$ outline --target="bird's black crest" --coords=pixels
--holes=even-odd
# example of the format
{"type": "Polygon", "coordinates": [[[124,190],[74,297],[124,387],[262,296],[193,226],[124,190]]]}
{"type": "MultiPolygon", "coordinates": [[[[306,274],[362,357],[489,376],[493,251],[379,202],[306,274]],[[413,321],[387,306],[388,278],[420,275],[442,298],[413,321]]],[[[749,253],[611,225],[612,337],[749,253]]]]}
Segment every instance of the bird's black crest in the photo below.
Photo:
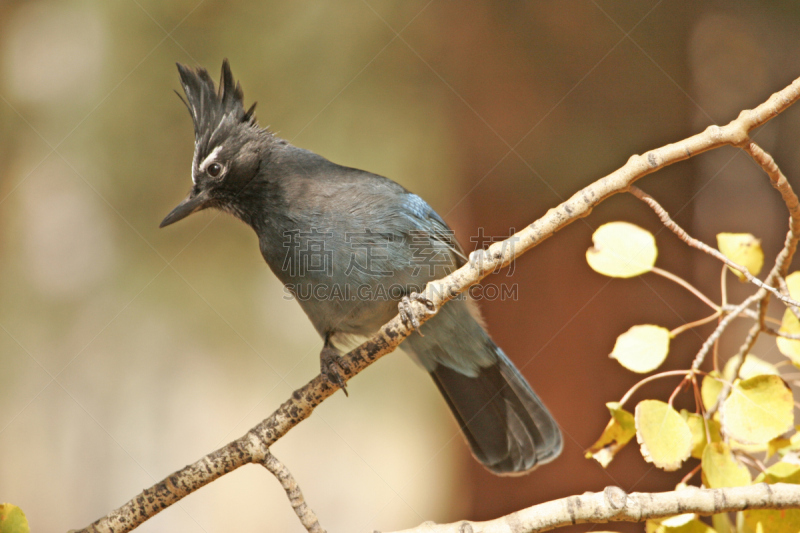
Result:
{"type": "Polygon", "coordinates": [[[218,91],[207,70],[201,67],[194,69],[181,64],[177,64],[183,89],[186,95],[186,101],[181,98],[192,116],[195,132],[196,142],[208,143],[214,132],[242,125],[256,125],[254,113],[255,103],[245,112],[243,91],[240,84],[234,81],[228,60],[224,58],[222,66],[221,76],[218,91]]]}

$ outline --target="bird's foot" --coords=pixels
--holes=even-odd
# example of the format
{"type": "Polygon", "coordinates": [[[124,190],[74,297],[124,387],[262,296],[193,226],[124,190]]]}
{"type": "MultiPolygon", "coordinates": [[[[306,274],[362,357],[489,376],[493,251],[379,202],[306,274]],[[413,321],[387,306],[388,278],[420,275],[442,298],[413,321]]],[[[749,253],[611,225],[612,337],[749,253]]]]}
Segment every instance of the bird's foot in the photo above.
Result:
{"type": "Polygon", "coordinates": [[[321,373],[326,376],[331,383],[338,387],[348,396],[345,377],[349,372],[350,369],[344,358],[333,348],[329,346],[324,346],[320,354],[320,359],[321,373]]]}
{"type": "Polygon", "coordinates": [[[398,304],[398,308],[401,318],[406,325],[411,327],[416,330],[422,335],[423,334],[419,331],[420,325],[419,319],[413,308],[412,301],[418,302],[424,305],[427,311],[431,312],[435,311],[435,304],[429,299],[423,295],[415,292],[413,292],[408,296],[403,296],[398,304]]]}

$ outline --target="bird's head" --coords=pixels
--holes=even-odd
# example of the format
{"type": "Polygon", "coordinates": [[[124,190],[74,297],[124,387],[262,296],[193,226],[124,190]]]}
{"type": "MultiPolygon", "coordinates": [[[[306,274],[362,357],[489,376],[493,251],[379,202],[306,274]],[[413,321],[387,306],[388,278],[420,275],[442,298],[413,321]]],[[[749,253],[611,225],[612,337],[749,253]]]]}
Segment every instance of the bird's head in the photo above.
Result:
{"type": "Polygon", "coordinates": [[[255,103],[245,111],[242,88],[239,83],[234,81],[227,58],[223,61],[221,77],[218,90],[207,71],[202,68],[193,69],[180,64],[177,65],[186,99],[181,98],[188,109],[194,123],[195,147],[192,165],[192,178],[193,186],[187,197],[165,217],[159,227],[163,227],[178,221],[197,211],[211,206],[236,212],[237,200],[258,174],[264,151],[268,149],[273,137],[268,131],[259,127],[254,116],[255,103]]]}

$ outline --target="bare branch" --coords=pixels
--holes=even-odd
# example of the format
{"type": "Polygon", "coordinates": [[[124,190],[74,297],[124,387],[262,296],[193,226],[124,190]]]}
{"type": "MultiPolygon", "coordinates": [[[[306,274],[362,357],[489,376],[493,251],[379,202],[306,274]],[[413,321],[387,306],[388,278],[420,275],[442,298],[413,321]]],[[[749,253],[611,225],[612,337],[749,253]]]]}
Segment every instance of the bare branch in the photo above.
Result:
{"type": "MultiPolygon", "coordinates": [[[[436,314],[442,305],[499,268],[507,266],[521,254],[536,246],[572,222],[591,213],[593,208],[611,195],[626,191],[637,180],[666,166],[689,158],[700,153],[726,145],[740,146],[749,140],[748,133],[772,119],[800,98],[800,78],[752,110],[742,111],[738,117],[725,126],[712,125],[702,132],[681,141],[630,157],[624,166],[584,188],[534,222],[505,241],[494,243],[485,250],[471,254],[469,263],[440,280],[428,283],[424,295],[434,304],[432,310],[416,300],[409,304],[422,324],[436,314]]],[[[169,476],[154,486],[147,489],[126,504],[81,531],[89,532],[118,533],[129,531],[198,488],[247,463],[262,463],[270,446],[313,412],[319,404],[338,390],[321,374],[298,390],[273,413],[242,437],[169,476]]],[[[379,358],[392,351],[413,331],[399,316],[395,316],[370,339],[346,355],[346,378],[350,379],[379,358]]]]}
{"type": "Polygon", "coordinates": [[[617,487],[608,487],[602,492],[573,496],[533,506],[494,520],[483,522],[462,521],[455,523],[440,525],[427,522],[417,527],[395,533],[461,533],[467,531],[475,533],[537,533],[569,525],[584,523],[603,523],[619,521],[637,522],[688,513],[707,515],[754,509],[785,509],[800,508],[800,485],[779,483],[769,485],[761,483],[756,485],[719,489],[701,489],[691,486],[682,490],[660,493],[628,493],[617,487]]]}
{"type": "Polygon", "coordinates": [[[738,359],[732,375],[734,380],[739,377],[739,373],[744,364],[747,356],[754,345],[764,326],[763,322],[761,320],[761,313],[766,312],[766,305],[763,305],[763,300],[759,302],[760,317],[759,322],[752,325],[745,340],[734,357],[738,359]]]}
{"type": "Polygon", "coordinates": [[[793,334],[779,331],[769,327],[765,325],[765,328],[761,331],[767,334],[778,337],[782,337],[791,340],[800,340],[800,334],[793,334]]]}
{"type": "MultiPolygon", "coordinates": [[[[758,304],[758,322],[751,327],[745,340],[738,352],[738,361],[734,370],[733,378],[737,378],[748,354],[754,345],[760,333],[766,329],[765,319],[770,296],[764,289],[776,295],[784,301],[785,294],[770,289],[771,284],[785,287],[784,279],[788,271],[788,267],[796,250],[798,239],[800,235],[800,203],[789,183],[771,156],[752,141],[742,144],[742,149],[750,155],[761,167],[769,177],[774,187],[779,191],[790,214],[789,228],[784,245],[766,279],[766,285],[755,294],[759,297],[758,304]]],[[[730,392],[730,386],[726,384],[721,391],[715,409],[720,403],[730,392]]],[[[799,309],[795,303],[790,309],[797,315],[799,309]]],[[[788,295],[788,290],[783,289],[788,295]]]]}
{"type": "MultiPolygon", "coordinates": [[[[749,273],[746,268],[732,261],[719,251],[692,237],[684,230],[673,221],[669,215],[658,202],[649,195],[637,187],[631,186],[629,192],[649,205],[659,217],[663,224],[687,244],[708,254],[724,263],[728,266],[738,271],[750,282],[762,289],[769,291],[788,305],[796,306],[800,306],[800,303],[787,296],[782,294],[778,289],[768,285],[749,273]]],[[[716,305],[711,303],[712,307],[716,305]]]]}
{"type": "Polygon", "coordinates": [[[320,524],[314,512],[306,503],[301,490],[288,468],[282,463],[271,453],[268,451],[262,463],[267,470],[268,470],[278,479],[286,493],[292,507],[302,524],[309,533],[326,533],[320,524]]]}
{"type": "Polygon", "coordinates": [[[714,331],[705,341],[698,352],[692,365],[692,370],[698,370],[702,363],[705,356],[711,347],[722,334],[731,322],[744,310],[759,299],[758,292],[746,299],[734,309],[731,313],[726,315],[719,323],[714,331]]]}
{"type": "MultiPolygon", "coordinates": [[[[662,276],[682,286],[701,300],[714,310],[718,312],[720,311],[720,307],[712,301],[698,289],[693,286],[682,278],[670,272],[657,267],[652,267],[650,272],[662,276]]],[[[631,189],[639,190],[639,189],[631,186],[631,189]]]]}
{"type": "Polygon", "coordinates": [[[790,215],[790,231],[784,248],[776,261],[778,268],[778,274],[782,277],[786,277],[787,271],[797,247],[798,238],[800,234],[800,201],[788,181],[779,168],[772,157],[754,142],[750,141],[743,145],[742,149],[748,153],[761,167],[769,177],[773,186],[779,191],[790,215]]]}
{"type": "Polygon", "coordinates": [[[640,387],[647,383],[664,377],[677,376],[682,376],[685,378],[693,372],[690,370],[675,370],[671,371],[666,371],[646,377],[632,386],[619,401],[620,406],[624,406],[625,404],[640,387]]]}
{"type": "Polygon", "coordinates": [[[670,331],[670,337],[673,338],[686,330],[701,326],[718,319],[722,314],[722,310],[720,310],[715,313],[704,318],[688,323],[686,323],[670,331]]]}

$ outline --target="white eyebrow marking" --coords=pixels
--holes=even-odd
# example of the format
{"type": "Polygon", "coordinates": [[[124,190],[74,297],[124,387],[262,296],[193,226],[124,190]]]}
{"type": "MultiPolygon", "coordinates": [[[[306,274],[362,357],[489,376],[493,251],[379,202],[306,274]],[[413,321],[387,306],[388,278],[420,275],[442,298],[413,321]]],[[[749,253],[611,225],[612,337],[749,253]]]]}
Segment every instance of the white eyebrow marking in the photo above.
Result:
{"type": "Polygon", "coordinates": [[[193,184],[197,184],[197,179],[195,170],[194,161],[196,160],[198,152],[199,147],[197,143],[195,143],[192,166],[191,175],[192,180],[193,184]]]}
{"type": "Polygon", "coordinates": [[[198,169],[201,173],[205,171],[208,166],[209,165],[216,160],[216,158],[222,147],[218,146],[213,149],[213,151],[199,164],[198,169]]]}

